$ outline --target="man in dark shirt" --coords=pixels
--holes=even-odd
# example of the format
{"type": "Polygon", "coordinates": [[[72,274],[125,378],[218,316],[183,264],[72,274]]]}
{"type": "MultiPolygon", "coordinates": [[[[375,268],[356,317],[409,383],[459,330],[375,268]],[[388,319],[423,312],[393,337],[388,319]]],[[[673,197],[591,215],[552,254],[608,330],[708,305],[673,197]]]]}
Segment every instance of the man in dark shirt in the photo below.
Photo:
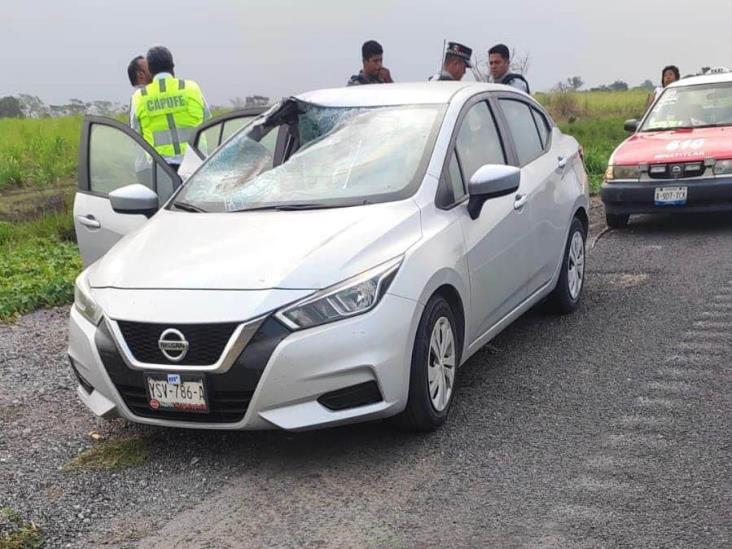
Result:
{"type": "Polygon", "coordinates": [[[489,68],[491,80],[494,83],[507,85],[515,88],[528,94],[530,90],[528,82],[524,76],[510,71],[511,65],[509,49],[505,44],[498,44],[489,49],[489,68]]]}
{"type": "Polygon", "coordinates": [[[383,48],[377,41],[369,40],[362,45],[362,54],[363,68],[358,74],[351,76],[346,86],[373,84],[393,83],[389,69],[383,66],[383,48]]]}

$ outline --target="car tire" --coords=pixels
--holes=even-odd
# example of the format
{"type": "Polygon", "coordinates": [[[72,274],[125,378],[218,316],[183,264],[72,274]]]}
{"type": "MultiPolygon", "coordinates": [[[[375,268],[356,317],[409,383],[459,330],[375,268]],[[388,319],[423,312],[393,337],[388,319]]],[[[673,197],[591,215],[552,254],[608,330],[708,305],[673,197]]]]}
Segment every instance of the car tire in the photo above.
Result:
{"type": "Polygon", "coordinates": [[[557,314],[565,314],[572,313],[579,304],[585,279],[585,260],[586,230],[583,224],[578,218],[574,218],[571,225],[565,248],[560,275],[556,286],[547,299],[549,310],[557,314]]]}
{"type": "Polygon", "coordinates": [[[608,227],[615,229],[620,229],[624,228],[628,225],[630,214],[614,214],[606,213],[606,223],[608,227]]]}
{"type": "Polygon", "coordinates": [[[452,309],[446,299],[438,293],[429,300],[423,312],[414,341],[411,362],[408,400],[405,410],[393,418],[393,424],[402,430],[422,432],[432,431],[445,423],[453,400],[461,350],[461,341],[452,309]]]}

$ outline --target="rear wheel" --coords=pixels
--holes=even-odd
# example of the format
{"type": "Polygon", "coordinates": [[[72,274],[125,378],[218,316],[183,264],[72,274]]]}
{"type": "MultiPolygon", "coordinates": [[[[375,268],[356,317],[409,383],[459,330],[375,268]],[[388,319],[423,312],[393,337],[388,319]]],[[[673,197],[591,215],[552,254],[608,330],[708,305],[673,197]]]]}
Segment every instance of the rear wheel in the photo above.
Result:
{"type": "Polygon", "coordinates": [[[606,213],[606,223],[608,227],[616,229],[625,228],[629,221],[629,214],[614,214],[606,213]]]}
{"type": "Polygon", "coordinates": [[[585,251],[586,231],[584,226],[578,218],[574,218],[571,225],[563,259],[561,271],[557,285],[548,298],[548,305],[552,311],[561,314],[572,313],[578,306],[584,284],[585,274],[585,251]]]}
{"type": "Polygon", "coordinates": [[[405,410],[393,419],[398,427],[412,431],[430,431],[440,426],[446,421],[453,398],[460,353],[460,344],[453,312],[445,298],[440,295],[435,295],[428,302],[423,313],[414,342],[410,371],[410,380],[408,400],[405,410]]]}

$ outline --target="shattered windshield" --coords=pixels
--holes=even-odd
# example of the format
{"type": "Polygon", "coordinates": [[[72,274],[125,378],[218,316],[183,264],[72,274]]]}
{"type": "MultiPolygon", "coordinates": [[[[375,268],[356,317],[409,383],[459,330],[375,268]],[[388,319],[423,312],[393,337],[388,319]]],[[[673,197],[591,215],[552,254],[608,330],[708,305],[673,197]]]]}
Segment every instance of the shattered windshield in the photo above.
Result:
{"type": "Polygon", "coordinates": [[[292,116],[263,131],[264,117],[235,136],[215,153],[189,180],[174,202],[208,212],[228,212],[258,209],[299,209],[348,206],[400,199],[412,193],[422,178],[444,110],[444,105],[389,106],[385,107],[324,107],[300,102],[292,116]],[[294,140],[296,151],[283,163],[276,165],[274,141],[266,136],[278,131],[286,133],[278,141],[294,140]]]}
{"type": "Polygon", "coordinates": [[[640,131],[656,131],[686,128],[726,126],[732,125],[732,83],[716,83],[711,84],[672,88],[666,89],[656,103],[646,119],[640,131]]]}

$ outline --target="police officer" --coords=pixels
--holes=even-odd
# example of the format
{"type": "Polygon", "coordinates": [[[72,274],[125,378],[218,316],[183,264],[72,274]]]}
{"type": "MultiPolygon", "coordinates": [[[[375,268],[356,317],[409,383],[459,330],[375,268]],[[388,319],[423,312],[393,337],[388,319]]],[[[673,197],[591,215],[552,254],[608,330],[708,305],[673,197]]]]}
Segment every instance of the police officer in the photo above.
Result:
{"type": "Polygon", "coordinates": [[[447,49],[445,52],[443,60],[443,66],[440,72],[430,77],[429,81],[460,81],[464,75],[467,68],[472,68],[471,61],[472,53],[472,49],[464,45],[454,42],[448,42],[447,49]]]}
{"type": "Polygon", "coordinates": [[[503,44],[497,44],[488,51],[489,57],[489,70],[492,82],[511,86],[526,93],[530,93],[530,88],[528,82],[525,77],[520,74],[510,72],[510,55],[508,47],[503,44]]]}
{"type": "Polygon", "coordinates": [[[141,134],[148,143],[173,167],[177,170],[183,158],[189,138],[194,129],[211,116],[208,106],[197,83],[191,80],[177,79],[174,75],[174,64],[171,52],[166,47],[156,46],[148,51],[146,57],[148,68],[152,77],[152,82],[134,93],[132,100],[133,106],[132,127],[141,134]]]}
{"type": "Polygon", "coordinates": [[[393,83],[389,69],[383,66],[383,48],[379,43],[373,40],[368,40],[362,46],[362,58],[363,66],[361,71],[357,75],[352,75],[347,83],[347,86],[388,83],[393,83]]]}

